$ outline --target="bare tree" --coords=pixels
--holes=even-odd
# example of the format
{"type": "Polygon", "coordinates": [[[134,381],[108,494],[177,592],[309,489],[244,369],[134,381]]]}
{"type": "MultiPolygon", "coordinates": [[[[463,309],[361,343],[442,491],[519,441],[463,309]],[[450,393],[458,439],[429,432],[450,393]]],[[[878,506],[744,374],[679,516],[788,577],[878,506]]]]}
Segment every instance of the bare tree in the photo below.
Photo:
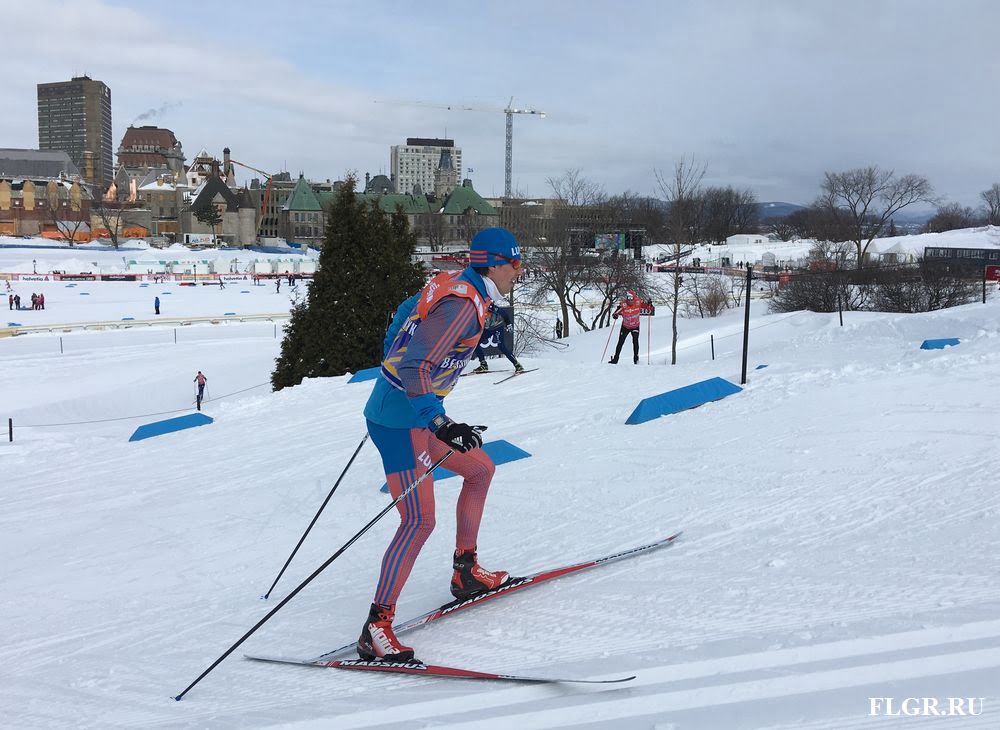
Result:
{"type": "Polygon", "coordinates": [[[755,231],[758,225],[759,215],[756,196],[751,190],[737,190],[729,186],[724,188],[711,187],[704,190],[704,235],[706,240],[722,244],[730,236],[737,233],[755,231]]]}
{"type": "Polygon", "coordinates": [[[576,207],[594,205],[605,201],[608,197],[602,186],[584,176],[579,168],[566,170],[559,178],[549,177],[545,180],[556,199],[569,206],[576,207]]]}
{"type": "Polygon", "coordinates": [[[1000,225],[1000,183],[994,183],[990,188],[980,193],[980,195],[987,207],[987,223],[990,225],[1000,225]]]}
{"type": "Polygon", "coordinates": [[[981,224],[981,219],[971,207],[964,207],[958,203],[951,203],[938,208],[936,214],[927,222],[926,227],[927,232],[939,233],[947,231],[973,227],[981,224]]]}
{"type": "Polygon", "coordinates": [[[56,183],[47,190],[48,202],[47,212],[49,221],[54,227],[62,239],[66,240],[71,246],[76,242],[79,233],[89,219],[89,202],[90,194],[86,186],[75,181],[67,191],[61,183],[56,183]],[[61,196],[65,189],[66,197],[61,196]]]}
{"type": "Polygon", "coordinates": [[[705,164],[683,158],[675,164],[672,176],[668,176],[660,171],[654,171],[657,185],[661,196],[669,205],[666,224],[666,231],[674,256],[675,265],[671,277],[668,305],[672,311],[672,329],[671,364],[677,364],[677,321],[682,279],[681,274],[681,261],[684,251],[696,242],[701,223],[701,203],[700,186],[706,170],[705,164]]]}
{"type": "Polygon", "coordinates": [[[825,210],[835,221],[843,221],[850,233],[847,239],[855,244],[857,259],[856,264],[859,269],[864,266],[864,257],[871,242],[882,233],[897,212],[917,202],[936,203],[930,183],[926,177],[914,174],[897,177],[892,170],[883,170],[876,166],[870,166],[837,173],[825,172],[820,196],[815,205],[825,210]]]}
{"type": "Polygon", "coordinates": [[[684,278],[684,289],[687,295],[686,300],[691,312],[702,318],[709,317],[716,317],[729,306],[729,290],[722,276],[714,275],[692,274],[684,278]]]}
{"type": "Polygon", "coordinates": [[[107,231],[113,247],[117,249],[119,245],[119,237],[125,227],[129,225],[130,211],[129,204],[117,201],[109,201],[101,197],[95,197],[91,204],[91,212],[99,218],[103,226],[107,231]]]}
{"type": "Polygon", "coordinates": [[[780,241],[791,241],[802,237],[797,228],[787,215],[782,217],[768,218],[761,221],[760,228],[761,233],[775,235],[780,241]]]}

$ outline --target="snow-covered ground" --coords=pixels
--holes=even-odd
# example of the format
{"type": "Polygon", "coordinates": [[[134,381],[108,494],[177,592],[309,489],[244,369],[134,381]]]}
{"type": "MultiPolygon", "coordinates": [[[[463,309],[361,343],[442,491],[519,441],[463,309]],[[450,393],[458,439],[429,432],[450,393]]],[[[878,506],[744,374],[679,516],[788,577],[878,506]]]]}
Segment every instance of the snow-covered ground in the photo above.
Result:
{"type": "MultiPolygon", "coordinates": [[[[269,601],[259,600],[365,433],[361,410],[372,386],[331,377],[272,394],[266,384],[280,344],[270,323],[182,329],[176,345],[170,327],[65,335],[37,335],[0,339],[0,417],[14,419],[15,441],[1,445],[3,595],[0,599],[0,673],[6,727],[106,727],[831,728],[994,728],[1000,726],[1000,492],[997,488],[997,384],[1000,380],[1000,296],[987,302],[923,315],[845,314],[766,315],[766,302],[753,302],[749,381],[743,393],[636,427],[623,424],[640,399],[718,375],[739,383],[742,313],[681,322],[679,364],[669,367],[669,313],[653,318],[650,357],[638,366],[604,364],[608,330],[572,336],[567,352],[543,351],[522,360],[537,371],[496,387],[490,377],[464,378],[446,403],[453,418],[490,425],[489,439],[506,439],[534,456],[497,468],[478,546],[484,565],[523,573],[598,556],[684,529],[683,540],[668,549],[565,578],[432,625],[409,636],[423,661],[501,672],[576,677],[638,675],[626,686],[518,686],[258,664],[241,659],[242,651],[310,657],[353,640],[364,618],[395,516],[387,516],[183,699],[171,699],[386,504],[379,455],[367,444],[269,601]],[[126,440],[147,414],[191,410],[196,369],[208,375],[210,425],[135,443],[126,440]],[[904,698],[983,698],[974,717],[870,717],[871,697],[904,698]],[[960,337],[960,346],[923,352],[922,339],[960,337]]],[[[447,601],[457,480],[437,485],[438,522],[397,607],[404,619],[447,601]]],[[[46,289],[47,307],[61,322],[109,319],[151,308],[151,290],[129,282],[46,289]]],[[[163,305],[203,314],[232,311],[258,300],[253,287],[177,289],[163,305]]],[[[258,296],[289,306],[270,286],[258,296]]]]}

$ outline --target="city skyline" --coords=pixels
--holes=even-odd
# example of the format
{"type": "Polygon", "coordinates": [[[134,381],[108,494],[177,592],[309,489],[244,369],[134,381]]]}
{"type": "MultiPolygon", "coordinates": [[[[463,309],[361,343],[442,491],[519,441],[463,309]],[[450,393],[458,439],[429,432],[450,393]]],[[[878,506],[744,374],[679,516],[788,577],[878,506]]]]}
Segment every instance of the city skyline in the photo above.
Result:
{"type": "Polygon", "coordinates": [[[113,88],[115,100],[113,144],[116,149],[129,124],[171,128],[190,155],[203,147],[216,156],[228,145],[236,158],[261,169],[302,173],[313,179],[339,178],[349,171],[389,174],[390,148],[412,137],[454,138],[479,193],[494,197],[503,193],[505,117],[502,110],[512,95],[515,105],[546,111],[546,118],[514,117],[513,188],[536,198],[550,194],[546,181],[574,167],[612,193],[658,194],[654,170],[670,173],[677,159],[693,157],[708,167],[704,184],[750,188],[760,200],[808,204],[818,193],[823,173],[869,165],[926,175],[943,201],[979,206],[978,194],[999,179],[1000,145],[991,126],[1000,106],[986,80],[997,60],[991,37],[1000,7],[976,0],[944,4],[895,0],[797,3],[782,1],[739,3],[728,0],[707,7],[691,2],[579,5],[560,1],[531,5],[515,2],[495,11],[446,1],[412,19],[390,3],[298,5],[276,16],[254,0],[235,11],[183,1],[164,8],[125,3],[41,0],[30,8],[15,5],[7,10],[9,72],[4,81],[5,114],[0,119],[0,146],[33,148],[37,135],[35,85],[86,74],[113,88]],[[71,37],[85,26],[115,39],[113,54],[39,54],[38,18],[45,18],[47,37],[71,37]],[[607,32],[610,11],[629,32],[620,36],[607,32]],[[493,108],[494,112],[439,109],[434,106],[493,108]]]}

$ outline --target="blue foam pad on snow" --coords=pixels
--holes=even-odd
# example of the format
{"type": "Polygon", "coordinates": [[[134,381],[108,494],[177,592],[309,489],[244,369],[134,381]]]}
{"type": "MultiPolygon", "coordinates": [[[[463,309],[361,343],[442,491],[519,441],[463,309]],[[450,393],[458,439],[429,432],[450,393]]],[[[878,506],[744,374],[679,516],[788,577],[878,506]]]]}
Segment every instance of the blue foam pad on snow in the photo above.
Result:
{"type": "Polygon", "coordinates": [[[79,295],[90,295],[90,292],[80,292],[79,295]]]}
{"type": "Polygon", "coordinates": [[[628,418],[626,424],[638,424],[653,420],[661,416],[675,413],[702,405],[742,391],[741,388],[721,378],[716,377],[658,395],[643,399],[628,418]]]}
{"type": "Polygon", "coordinates": [[[134,317],[124,317],[123,316],[122,321],[127,321],[134,320],[134,317]]]}
{"type": "Polygon", "coordinates": [[[21,323],[13,322],[8,322],[7,325],[9,327],[18,327],[23,326],[21,323]]]}
{"type": "Polygon", "coordinates": [[[184,416],[172,418],[143,425],[136,429],[130,438],[129,442],[137,441],[169,433],[212,423],[214,419],[201,413],[196,413],[184,416]]]}
{"type": "MultiPolygon", "coordinates": [[[[497,440],[484,444],[482,448],[495,464],[498,465],[530,457],[530,453],[525,451],[505,440],[497,440]]],[[[446,469],[442,466],[434,471],[434,480],[438,481],[456,476],[457,474],[446,469]]],[[[388,485],[384,483],[381,488],[382,493],[388,493],[388,485]]]]}
{"type": "Polygon", "coordinates": [[[768,367],[768,365],[766,364],[759,364],[761,365],[756,366],[755,370],[760,370],[768,367]]]}
{"type": "Polygon", "coordinates": [[[241,290],[240,293],[250,293],[250,291],[248,290],[241,290]]]}
{"type": "Polygon", "coordinates": [[[942,339],[924,340],[919,349],[927,350],[936,349],[943,349],[949,346],[956,346],[960,344],[960,340],[957,338],[946,338],[942,339]]]}
{"type": "Polygon", "coordinates": [[[224,313],[224,316],[236,316],[236,313],[234,312],[228,312],[224,313]]]}
{"type": "Polygon", "coordinates": [[[370,368],[364,369],[354,373],[348,381],[348,383],[362,382],[376,379],[379,375],[381,366],[376,366],[370,368]]]}

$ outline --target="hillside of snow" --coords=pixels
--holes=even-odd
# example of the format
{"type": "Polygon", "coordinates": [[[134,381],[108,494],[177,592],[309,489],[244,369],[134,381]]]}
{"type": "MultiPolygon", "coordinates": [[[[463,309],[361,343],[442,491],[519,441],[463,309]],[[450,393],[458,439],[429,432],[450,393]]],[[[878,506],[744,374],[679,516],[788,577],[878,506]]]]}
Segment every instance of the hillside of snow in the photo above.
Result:
{"type": "MultiPolygon", "coordinates": [[[[0,339],[2,416],[14,418],[14,441],[0,446],[3,481],[0,539],[6,585],[0,604],[0,681],[8,727],[212,727],[727,728],[996,727],[1000,716],[1000,492],[997,488],[997,383],[1000,379],[1000,298],[921,316],[865,313],[817,314],[766,315],[766,302],[754,302],[748,382],[742,393],[635,427],[624,422],[640,399],[716,376],[739,383],[742,312],[711,320],[681,320],[679,365],[669,367],[669,313],[653,318],[649,361],[645,328],[640,366],[605,364],[606,330],[572,336],[567,352],[542,351],[521,360],[536,371],[498,386],[498,377],[463,378],[446,404],[452,418],[489,425],[488,439],[507,439],[533,457],[497,467],[478,544],[483,565],[520,574],[596,557],[685,530],[677,545],[503,598],[407,635],[423,661],[489,671],[584,678],[636,674],[634,682],[606,687],[507,685],[259,664],[241,659],[243,652],[311,657],[357,638],[396,518],[390,513],[183,699],[174,696],[387,504],[378,452],[367,443],[269,601],[260,600],[365,433],[361,411],[372,385],[331,377],[272,394],[267,383],[280,343],[269,323],[185,328],[175,345],[168,327],[63,335],[37,335],[0,339]],[[871,718],[869,697],[985,697],[982,715],[962,718],[871,718]],[[208,375],[210,425],[135,443],[126,440],[139,424],[191,410],[197,369],[208,375]],[[922,339],[960,337],[958,347],[920,351],[922,339]]],[[[437,483],[438,522],[399,601],[402,620],[447,602],[458,481],[437,483]]],[[[133,283],[102,283],[59,308],[81,322],[148,305],[149,292],[133,283]]],[[[190,308],[232,310],[250,298],[234,286],[191,294],[190,308]]]]}

